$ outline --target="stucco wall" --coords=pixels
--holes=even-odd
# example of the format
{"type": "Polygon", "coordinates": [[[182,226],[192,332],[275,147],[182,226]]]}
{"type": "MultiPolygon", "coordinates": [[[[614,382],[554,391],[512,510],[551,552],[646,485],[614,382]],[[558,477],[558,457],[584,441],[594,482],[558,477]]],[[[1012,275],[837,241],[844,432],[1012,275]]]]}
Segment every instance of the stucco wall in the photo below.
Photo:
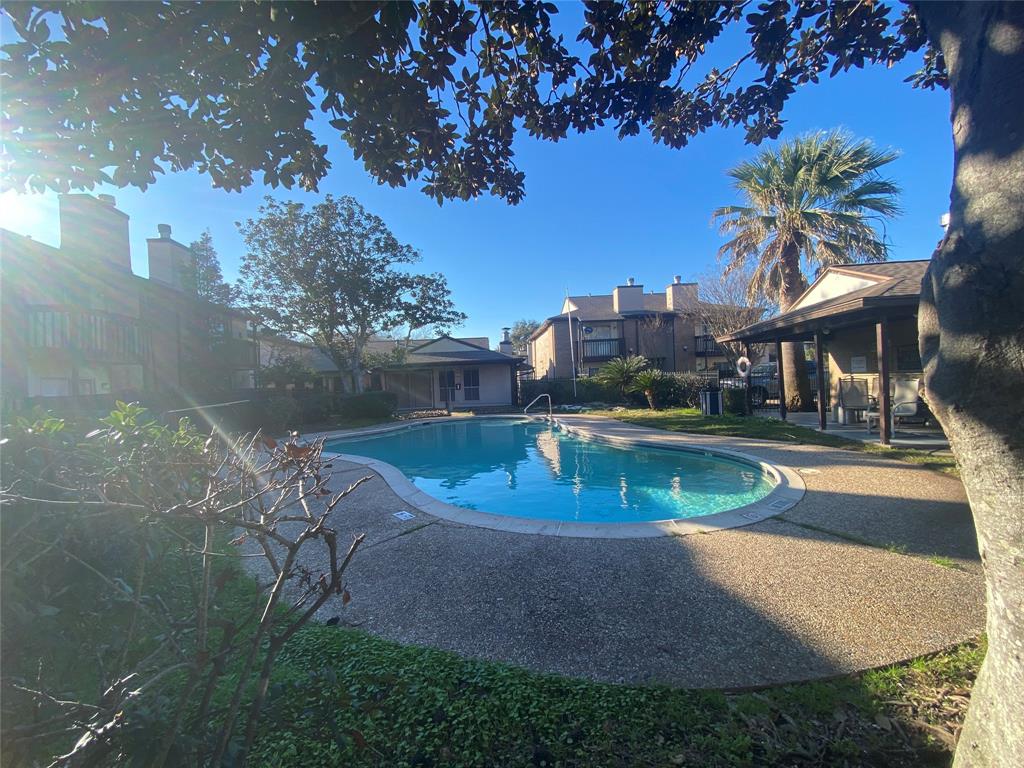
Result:
{"type": "MultiPolygon", "coordinates": [[[[487,406],[507,406],[512,404],[512,382],[510,366],[502,364],[496,365],[484,365],[453,367],[457,388],[454,393],[454,398],[450,404],[453,408],[469,408],[487,406]],[[479,371],[479,400],[466,400],[464,370],[474,368],[479,371]]],[[[433,369],[432,374],[433,379],[432,386],[435,399],[435,407],[443,408],[447,405],[441,393],[438,381],[438,369],[433,369]]]]}
{"type": "Polygon", "coordinates": [[[828,299],[876,284],[877,280],[834,272],[829,272],[789,309],[793,310],[812,305],[828,299]]]}
{"type": "MultiPolygon", "coordinates": [[[[513,393],[511,366],[504,364],[483,364],[471,366],[453,366],[457,388],[454,392],[450,404],[453,409],[499,406],[511,406],[513,393]],[[479,400],[466,400],[465,369],[475,369],[479,370],[479,400]]],[[[445,369],[431,368],[429,372],[434,408],[446,408],[446,402],[439,387],[439,371],[445,369]]],[[[384,390],[394,391],[402,385],[403,375],[386,374],[383,379],[384,390]]]]}
{"type": "MultiPolygon", "coordinates": [[[[830,335],[824,345],[828,358],[830,381],[833,403],[838,396],[838,382],[840,378],[851,375],[868,378],[870,382],[869,391],[877,391],[878,357],[875,325],[837,330],[830,335]],[[852,357],[865,356],[865,372],[852,371],[852,357]]],[[[905,364],[900,368],[899,348],[918,344],[916,319],[906,319],[890,323],[889,332],[890,344],[889,363],[891,376],[903,378],[920,376],[920,367],[905,364]]]]}

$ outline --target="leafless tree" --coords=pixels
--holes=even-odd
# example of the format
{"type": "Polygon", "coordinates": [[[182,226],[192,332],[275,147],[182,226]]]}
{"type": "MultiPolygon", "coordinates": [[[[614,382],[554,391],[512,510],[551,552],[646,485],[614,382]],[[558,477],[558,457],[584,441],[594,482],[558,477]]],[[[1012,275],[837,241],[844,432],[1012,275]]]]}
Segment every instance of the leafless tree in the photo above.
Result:
{"type": "Polygon", "coordinates": [[[659,314],[655,314],[643,318],[637,321],[637,330],[639,342],[638,354],[643,356],[650,360],[665,359],[671,356],[671,320],[659,314]]]}
{"type": "MultiPolygon", "coordinates": [[[[746,296],[750,278],[743,270],[735,270],[726,274],[720,270],[710,270],[699,277],[699,288],[702,299],[699,318],[712,336],[717,337],[760,320],[770,311],[770,303],[763,295],[752,301],[746,296]]],[[[736,341],[720,344],[726,358],[733,364],[746,353],[744,346],[736,341]]],[[[764,354],[765,345],[750,345],[750,359],[758,359],[764,354]]]]}

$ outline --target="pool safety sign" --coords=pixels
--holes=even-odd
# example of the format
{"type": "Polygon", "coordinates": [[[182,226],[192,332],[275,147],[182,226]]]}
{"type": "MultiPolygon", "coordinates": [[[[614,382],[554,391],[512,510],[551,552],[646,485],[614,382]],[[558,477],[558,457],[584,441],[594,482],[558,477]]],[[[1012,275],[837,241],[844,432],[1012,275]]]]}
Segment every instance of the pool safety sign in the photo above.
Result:
{"type": "Polygon", "coordinates": [[[402,521],[406,521],[414,519],[415,515],[407,511],[404,510],[393,513],[393,517],[397,519],[402,521]]]}

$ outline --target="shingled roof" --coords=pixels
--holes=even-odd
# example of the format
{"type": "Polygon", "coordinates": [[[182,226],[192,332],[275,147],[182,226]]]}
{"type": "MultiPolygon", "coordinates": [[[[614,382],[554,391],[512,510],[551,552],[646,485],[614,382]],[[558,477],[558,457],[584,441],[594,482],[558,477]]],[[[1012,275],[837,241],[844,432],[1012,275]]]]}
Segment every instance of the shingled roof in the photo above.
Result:
{"type": "Polygon", "coordinates": [[[874,294],[891,296],[904,295],[919,295],[922,281],[931,260],[916,260],[899,262],[885,262],[869,264],[837,266],[831,267],[832,271],[850,274],[869,279],[878,278],[878,292],[874,294]]]}
{"type": "Polygon", "coordinates": [[[823,280],[829,272],[837,272],[874,280],[874,284],[789,311],[718,337],[719,342],[741,341],[758,342],[780,334],[806,334],[812,326],[826,321],[849,324],[868,321],[871,316],[880,314],[882,310],[904,308],[908,311],[915,311],[919,300],[922,281],[929,263],[928,259],[912,261],[828,267],[807,291],[823,280]]]}
{"type": "Polygon", "coordinates": [[[480,346],[464,339],[458,339],[443,335],[428,341],[409,351],[403,364],[387,366],[381,370],[398,370],[403,368],[454,365],[467,365],[501,363],[509,365],[519,365],[523,358],[509,355],[480,346]],[[440,350],[432,352],[427,348],[441,340],[456,342],[462,348],[455,350],[440,350]]]}

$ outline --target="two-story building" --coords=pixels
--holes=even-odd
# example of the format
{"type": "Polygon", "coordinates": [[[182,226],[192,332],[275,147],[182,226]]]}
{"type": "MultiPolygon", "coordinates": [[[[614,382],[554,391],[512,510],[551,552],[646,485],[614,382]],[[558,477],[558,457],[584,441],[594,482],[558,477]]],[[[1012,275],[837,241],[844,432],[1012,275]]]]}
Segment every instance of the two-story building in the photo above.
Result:
{"type": "Polygon", "coordinates": [[[704,322],[711,312],[722,311],[720,306],[699,300],[698,283],[684,283],[678,275],[662,292],[644,293],[644,287],[631,278],[608,294],[566,297],[559,314],[546,319],[529,338],[529,360],[536,378],[571,378],[574,370],[577,376],[595,375],[604,363],[617,356],[642,355],[663,371],[682,371],[715,372],[730,367],[725,351],[715,340],[704,322]]]}
{"type": "Polygon", "coordinates": [[[186,399],[194,394],[253,388],[258,367],[258,351],[252,319],[244,312],[205,301],[187,289],[185,275],[194,258],[190,249],[172,238],[170,225],[160,225],[158,236],[148,240],[149,279],[133,274],[131,264],[128,215],[116,208],[114,199],[107,195],[68,194],[59,197],[60,245],[55,247],[0,229],[0,268],[2,272],[2,349],[0,353],[0,383],[5,404],[17,406],[36,398],[107,396],[131,399],[147,393],[171,393],[186,399]]]}

